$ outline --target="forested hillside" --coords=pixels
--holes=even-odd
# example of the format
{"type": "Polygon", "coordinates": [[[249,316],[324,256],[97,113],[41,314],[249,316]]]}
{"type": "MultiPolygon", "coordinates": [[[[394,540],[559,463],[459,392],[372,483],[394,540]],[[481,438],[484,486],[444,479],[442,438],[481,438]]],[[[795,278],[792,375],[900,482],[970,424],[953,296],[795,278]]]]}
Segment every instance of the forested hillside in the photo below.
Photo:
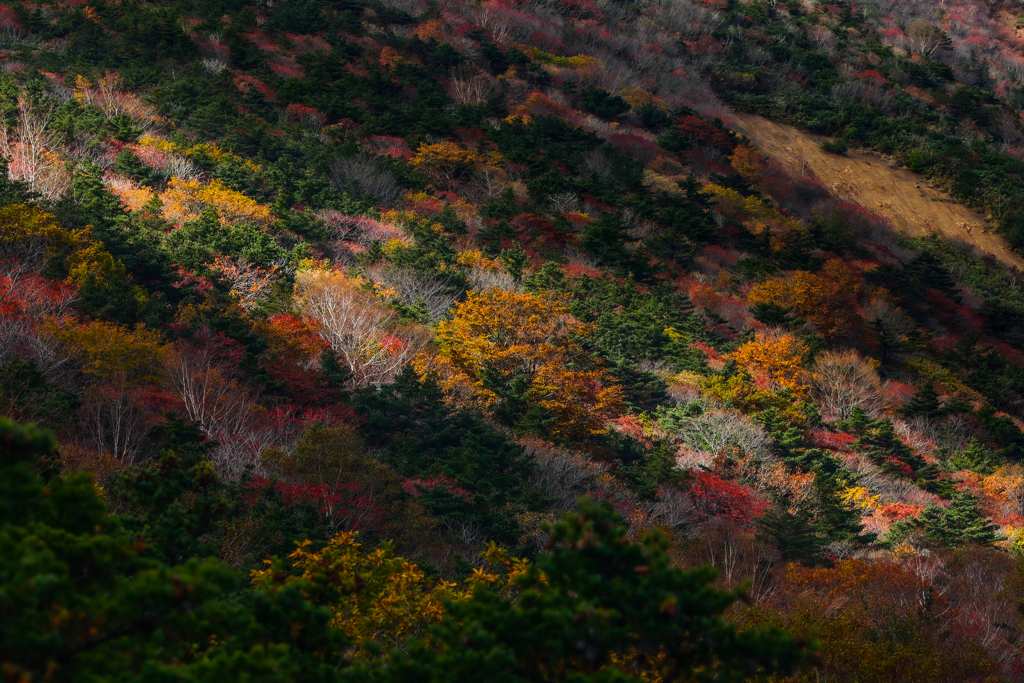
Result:
{"type": "Polygon", "coordinates": [[[7,680],[564,681],[1019,681],[1024,674],[1024,286],[1024,68],[1024,7],[1015,2],[643,0],[349,0],[51,1],[0,4],[0,416],[0,503],[0,666],[7,680]]]}

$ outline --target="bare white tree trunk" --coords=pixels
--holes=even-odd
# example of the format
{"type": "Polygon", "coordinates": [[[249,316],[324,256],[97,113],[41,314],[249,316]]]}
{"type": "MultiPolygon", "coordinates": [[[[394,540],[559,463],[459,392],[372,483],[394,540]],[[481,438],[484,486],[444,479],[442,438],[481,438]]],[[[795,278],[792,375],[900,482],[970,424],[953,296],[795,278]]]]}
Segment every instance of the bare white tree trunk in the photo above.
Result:
{"type": "Polygon", "coordinates": [[[8,160],[8,173],[12,179],[25,181],[33,191],[49,199],[59,199],[71,188],[72,177],[59,151],[61,146],[58,134],[48,128],[51,118],[50,111],[34,109],[25,97],[20,97],[18,105],[18,124],[13,129],[4,122],[0,120],[0,154],[8,160]]]}
{"type": "Polygon", "coordinates": [[[393,327],[394,313],[383,306],[370,294],[360,289],[357,283],[339,271],[316,270],[299,273],[296,279],[296,304],[303,315],[317,322],[321,328],[321,332],[352,372],[351,385],[356,386],[379,385],[390,381],[423,348],[429,337],[425,329],[414,327],[399,329],[393,327]]]}

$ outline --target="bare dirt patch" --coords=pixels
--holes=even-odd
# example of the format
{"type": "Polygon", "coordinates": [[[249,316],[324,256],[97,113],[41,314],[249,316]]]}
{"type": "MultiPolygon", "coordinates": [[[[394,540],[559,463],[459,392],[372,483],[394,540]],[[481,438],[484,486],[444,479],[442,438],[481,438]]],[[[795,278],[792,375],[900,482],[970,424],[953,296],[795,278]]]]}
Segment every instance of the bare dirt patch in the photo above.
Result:
{"type": "Polygon", "coordinates": [[[763,153],[777,161],[793,174],[814,177],[824,184],[838,197],[853,202],[888,219],[899,232],[913,236],[937,234],[966,243],[1008,265],[1024,270],[1024,260],[1012,251],[1004,239],[991,231],[984,218],[926,182],[920,175],[901,167],[894,167],[879,156],[852,150],[844,155],[831,154],[820,148],[821,137],[755,115],[734,113],[734,129],[750,138],[763,153]]]}
{"type": "Polygon", "coordinates": [[[1019,39],[1024,39],[1024,27],[1018,27],[1017,22],[1017,15],[1005,9],[1002,9],[995,13],[996,18],[1010,31],[1019,39]]]}

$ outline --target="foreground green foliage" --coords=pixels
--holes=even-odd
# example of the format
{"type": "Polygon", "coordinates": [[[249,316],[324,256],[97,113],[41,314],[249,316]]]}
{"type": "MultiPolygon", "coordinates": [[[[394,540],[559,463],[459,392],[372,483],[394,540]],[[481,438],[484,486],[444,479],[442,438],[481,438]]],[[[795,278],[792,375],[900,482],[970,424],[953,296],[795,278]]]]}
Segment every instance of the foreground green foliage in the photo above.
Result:
{"type": "Polygon", "coordinates": [[[738,632],[720,616],[741,594],[713,589],[714,570],[683,571],[669,566],[663,539],[649,538],[638,544],[629,543],[615,514],[587,503],[552,529],[553,552],[515,583],[522,592],[515,603],[479,587],[468,600],[454,604],[428,640],[415,642],[392,656],[390,666],[343,668],[345,635],[328,627],[332,613],[307,601],[309,589],[299,582],[269,590],[241,590],[237,574],[217,560],[193,558],[181,564],[166,564],[142,540],[134,541],[110,515],[88,476],[40,476],[54,445],[50,433],[0,420],[0,546],[6,559],[0,574],[0,608],[7,616],[0,627],[0,667],[12,680],[237,680],[243,676],[272,681],[396,680],[473,680],[486,670],[494,680],[637,680],[636,671],[661,671],[671,678],[691,674],[714,680],[742,680],[755,671],[770,672],[795,666],[805,657],[793,639],[777,631],[738,632]]]}

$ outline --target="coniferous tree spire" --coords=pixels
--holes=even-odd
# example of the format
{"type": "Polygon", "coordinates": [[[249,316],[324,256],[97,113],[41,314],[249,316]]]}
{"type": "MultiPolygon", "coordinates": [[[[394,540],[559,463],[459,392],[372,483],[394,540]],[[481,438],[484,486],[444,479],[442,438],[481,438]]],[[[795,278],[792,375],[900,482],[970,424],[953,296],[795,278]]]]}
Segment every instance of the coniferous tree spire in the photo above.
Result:
{"type": "Polygon", "coordinates": [[[959,491],[953,494],[949,508],[943,508],[933,504],[925,508],[919,516],[927,538],[950,548],[954,548],[970,544],[988,545],[994,542],[997,528],[981,512],[978,499],[967,491],[959,491]]]}
{"type": "Polygon", "coordinates": [[[903,406],[901,412],[905,415],[911,416],[916,415],[922,415],[928,417],[936,417],[940,412],[940,406],[938,400],[938,395],[931,382],[927,382],[921,386],[909,402],[903,406]]]}

